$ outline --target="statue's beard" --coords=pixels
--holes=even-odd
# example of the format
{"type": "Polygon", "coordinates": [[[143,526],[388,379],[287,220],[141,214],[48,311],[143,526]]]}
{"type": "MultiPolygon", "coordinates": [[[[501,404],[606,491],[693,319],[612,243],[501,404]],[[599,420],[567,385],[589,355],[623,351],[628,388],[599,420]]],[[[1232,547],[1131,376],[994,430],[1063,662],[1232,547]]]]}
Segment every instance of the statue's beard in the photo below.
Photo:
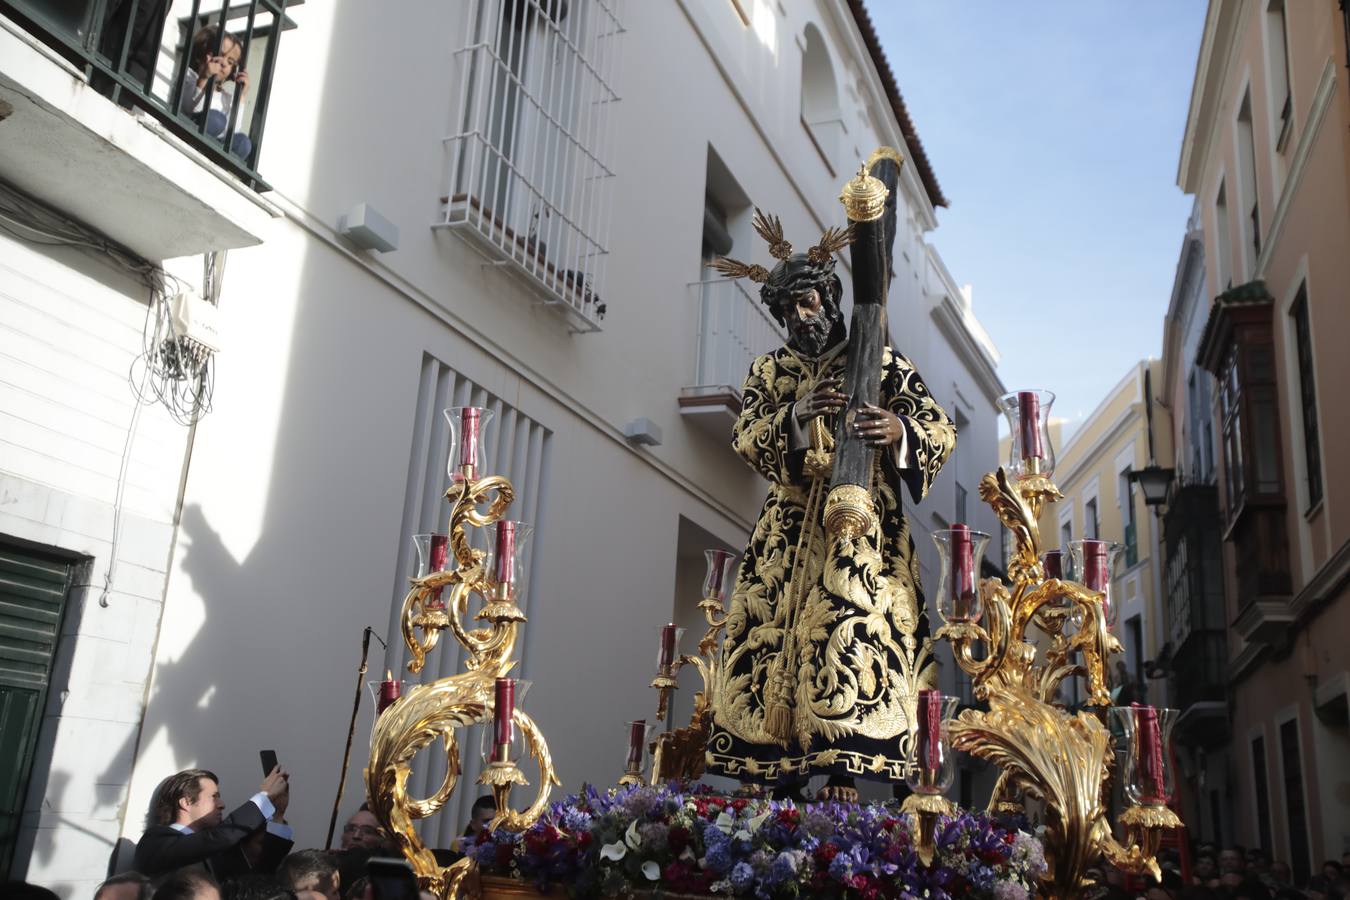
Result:
{"type": "Polygon", "coordinates": [[[788,343],[806,356],[819,356],[830,346],[834,334],[837,317],[832,309],[822,307],[818,313],[811,318],[795,323],[788,343]]]}

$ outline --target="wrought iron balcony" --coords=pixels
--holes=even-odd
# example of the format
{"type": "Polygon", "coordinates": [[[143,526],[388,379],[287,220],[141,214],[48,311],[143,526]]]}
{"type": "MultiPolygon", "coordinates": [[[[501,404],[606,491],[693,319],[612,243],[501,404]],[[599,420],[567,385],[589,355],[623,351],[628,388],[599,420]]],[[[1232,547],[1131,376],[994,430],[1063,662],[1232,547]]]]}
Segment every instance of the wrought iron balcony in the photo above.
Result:
{"type": "Polygon", "coordinates": [[[258,191],[267,189],[257,169],[281,33],[294,25],[285,12],[304,0],[248,0],[231,4],[207,0],[0,0],[0,96],[12,109],[2,123],[7,151],[0,155],[0,178],[151,260],[256,244],[270,210],[221,172],[258,191]]]}
{"type": "Polygon", "coordinates": [[[90,84],[118,105],[146,110],[173,132],[252,187],[267,189],[256,170],[281,32],[295,26],[284,10],[302,4],[305,0],[249,0],[233,4],[196,0],[188,4],[167,0],[0,0],[0,12],[12,17],[79,68],[90,84]],[[231,72],[218,78],[193,71],[194,39],[199,36],[210,56],[234,56],[227,47],[237,41],[239,62],[231,72]],[[185,96],[185,82],[191,75],[206,78],[201,93],[215,100],[194,110],[191,97],[185,96]]]}
{"type": "Polygon", "coordinates": [[[783,345],[785,334],[760,303],[737,281],[720,278],[689,284],[698,305],[698,326],[692,382],[682,390],[679,402],[681,413],[690,423],[702,428],[722,440],[730,440],[730,429],[741,409],[741,389],[752,362],[756,357],[783,345]]]}

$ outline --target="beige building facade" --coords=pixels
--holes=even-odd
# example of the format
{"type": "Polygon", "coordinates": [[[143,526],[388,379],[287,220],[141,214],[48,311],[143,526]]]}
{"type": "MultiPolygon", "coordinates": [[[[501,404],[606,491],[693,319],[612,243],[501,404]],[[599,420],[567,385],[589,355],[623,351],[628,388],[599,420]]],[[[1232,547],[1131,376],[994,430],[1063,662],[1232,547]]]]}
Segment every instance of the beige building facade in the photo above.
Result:
{"type": "Polygon", "coordinates": [[[1197,201],[1191,231],[1204,268],[1200,313],[1169,316],[1166,343],[1168,400],[1189,432],[1176,431],[1181,485],[1212,478],[1215,486],[1209,530],[1220,536],[1231,769],[1206,774],[1235,798],[1233,827],[1223,840],[1259,846],[1290,863],[1298,879],[1350,847],[1350,731],[1347,727],[1347,693],[1350,689],[1350,604],[1345,597],[1350,571],[1350,421],[1337,413],[1336,401],[1350,382],[1350,317],[1343,299],[1350,266],[1350,93],[1346,65],[1347,18],[1337,4],[1265,0],[1214,0],[1209,5],[1181,153],[1178,184],[1197,201]],[[1187,396],[1195,364],[1214,376],[1211,396],[1187,396]],[[1215,466],[1205,469],[1210,439],[1215,466]]]}

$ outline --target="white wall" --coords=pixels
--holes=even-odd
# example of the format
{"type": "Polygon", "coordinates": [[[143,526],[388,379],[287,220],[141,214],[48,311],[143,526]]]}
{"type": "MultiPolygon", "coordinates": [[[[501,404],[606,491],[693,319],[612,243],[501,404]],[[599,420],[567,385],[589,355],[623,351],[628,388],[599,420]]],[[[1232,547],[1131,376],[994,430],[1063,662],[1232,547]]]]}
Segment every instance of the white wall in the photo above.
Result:
{"type": "Polygon", "coordinates": [[[149,290],[121,270],[79,250],[35,246],[0,235],[0,535],[58,552],[76,564],[76,581],[68,599],[21,825],[15,871],[35,882],[57,886],[69,894],[87,893],[102,877],[122,825],[144,695],[159,619],[172,534],[172,518],[188,433],[157,406],[142,407],[130,446],[114,570],[108,582],[119,473],[136,403],[128,377],[141,346],[149,290]]]}

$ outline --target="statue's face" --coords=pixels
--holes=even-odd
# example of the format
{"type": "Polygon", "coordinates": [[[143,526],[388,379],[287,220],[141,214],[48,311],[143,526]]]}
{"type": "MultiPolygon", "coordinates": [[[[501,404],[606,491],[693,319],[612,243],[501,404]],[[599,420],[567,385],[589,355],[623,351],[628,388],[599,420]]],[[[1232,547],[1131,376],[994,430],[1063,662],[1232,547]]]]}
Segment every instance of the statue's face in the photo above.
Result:
{"type": "Polygon", "coordinates": [[[842,314],[838,302],[839,282],[828,268],[810,263],[804,255],[798,255],[777,266],[762,290],[762,295],[775,317],[788,330],[788,346],[808,356],[817,356],[824,352],[837,337],[836,330],[842,331],[842,314]]]}

